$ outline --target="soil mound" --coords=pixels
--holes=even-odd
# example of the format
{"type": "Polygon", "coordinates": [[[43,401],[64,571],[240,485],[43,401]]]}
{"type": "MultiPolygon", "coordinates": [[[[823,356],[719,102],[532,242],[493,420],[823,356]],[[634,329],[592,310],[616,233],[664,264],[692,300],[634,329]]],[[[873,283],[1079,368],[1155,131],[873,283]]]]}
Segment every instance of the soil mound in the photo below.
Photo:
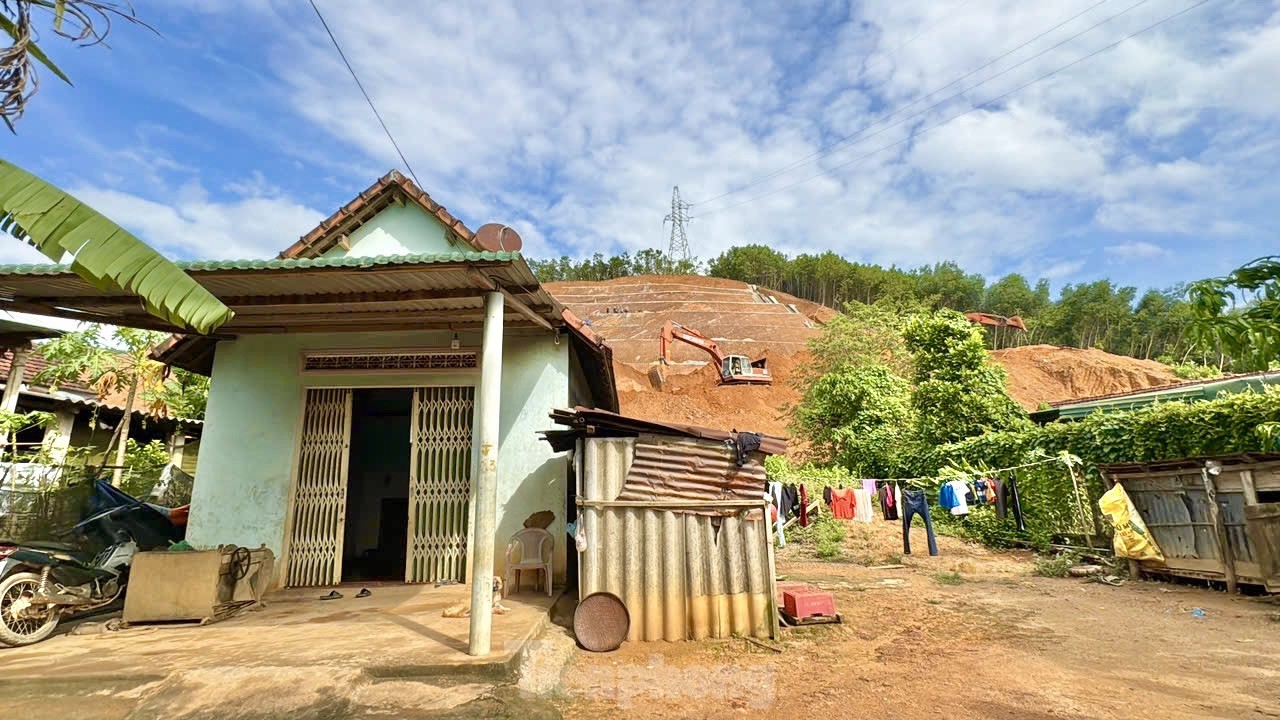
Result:
{"type": "Polygon", "coordinates": [[[1047,345],[1030,345],[992,352],[992,357],[1009,371],[1009,394],[1027,410],[1035,410],[1040,404],[1078,399],[1106,394],[1126,392],[1182,382],[1169,367],[1159,362],[1115,355],[1093,348],[1085,349],[1047,345]]]}
{"type": "MultiPolygon", "coordinates": [[[[753,431],[786,437],[786,411],[801,398],[789,380],[808,358],[807,341],[821,333],[822,325],[837,314],[835,310],[780,292],[727,279],[698,276],[638,276],[598,282],[549,282],[544,287],[605,338],[613,351],[621,412],[654,420],[753,431]],[[766,355],[774,381],[771,386],[719,385],[706,353],[682,343],[675,343],[671,365],[658,366],[660,329],[668,319],[686,325],[714,339],[725,352],[756,358],[766,355]]],[[[1029,411],[1040,404],[1169,384],[1179,379],[1161,363],[1113,355],[1099,350],[1034,345],[995,352],[992,357],[1008,370],[1010,394],[1029,411]]]]}

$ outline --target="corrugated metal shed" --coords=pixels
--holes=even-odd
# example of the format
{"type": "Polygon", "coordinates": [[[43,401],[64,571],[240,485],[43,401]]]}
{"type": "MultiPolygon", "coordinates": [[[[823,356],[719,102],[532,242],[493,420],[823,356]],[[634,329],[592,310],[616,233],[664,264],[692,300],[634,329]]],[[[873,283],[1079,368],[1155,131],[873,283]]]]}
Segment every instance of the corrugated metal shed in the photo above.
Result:
{"type": "MultiPolygon", "coordinates": [[[[629,641],[694,640],[742,635],[763,638],[778,637],[775,572],[772,541],[765,512],[763,452],[752,452],[743,466],[737,466],[735,449],[725,442],[733,435],[704,428],[663,428],[660,424],[586,410],[586,416],[609,421],[607,426],[577,424],[574,431],[550,431],[547,438],[560,448],[573,447],[579,518],[587,548],[580,554],[579,597],[602,591],[621,597],[632,618],[629,641]],[[722,438],[689,437],[690,431],[722,438]]],[[[585,413],[583,409],[556,413],[557,422],[573,423],[585,413]]]]}
{"type": "Polygon", "coordinates": [[[1153,463],[1110,464],[1098,468],[1109,481],[1123,485],[1166,559],[1163,563],[1142,560],[1139,569],[1153,573],[1225,581],[1232,587],[1238,582],[1262,585],[1273,591],[1280,591],[1280,548],[1274,547],[1280,523],[1280,453],[1184,459],[1153,463]]]}

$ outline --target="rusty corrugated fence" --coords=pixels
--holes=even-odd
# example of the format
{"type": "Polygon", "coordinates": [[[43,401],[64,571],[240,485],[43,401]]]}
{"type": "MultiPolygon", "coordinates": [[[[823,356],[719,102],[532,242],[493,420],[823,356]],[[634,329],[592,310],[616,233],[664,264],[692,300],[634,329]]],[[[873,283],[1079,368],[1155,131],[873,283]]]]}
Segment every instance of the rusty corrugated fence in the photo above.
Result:
{"type": "Polygon", "coordinates": [[[763,484],[763,468],[756,458],[742,469],[736,467],[731,449],[706,440],[643,435],[638,438],[586,438],[578,441],[576,454],[580,519],[588,547],[581,553],[580,598],[603,590],[622,598],[632,618],[628,640],[675,640],[721,638],[737,634],[769,639],[777,635],[774,567],[772,546],[759,489],[763,484]],[[667,461],[638,465],[632,473],[638,445],[654,444],[667,461]],[[620,499],[631,472],[633,481],[626,497],[637,497],[636,490],[658,489],[646,499],[620,499]]]}

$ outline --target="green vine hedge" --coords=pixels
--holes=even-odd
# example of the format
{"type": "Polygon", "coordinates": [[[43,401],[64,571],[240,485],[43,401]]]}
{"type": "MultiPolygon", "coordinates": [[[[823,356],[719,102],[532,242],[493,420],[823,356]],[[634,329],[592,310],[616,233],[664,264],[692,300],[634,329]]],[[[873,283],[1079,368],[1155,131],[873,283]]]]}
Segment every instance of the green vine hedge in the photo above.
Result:
{"type": "MultiPolygon", "coordinates": [[[[1280,451],[1280,436],[1265,431],[1280,419],[1280,388],[1271,387],[1264,391],[1225,395],[1206,402],[1171,402],[1123,412],[1097,412],[1075,422],[1059,422],[1022,430],[992,432],[934,448],[922,461],[926,473],[939,473],[948,468],[998,468],[1015,466],[1065,451],[1084,460],[1079,474],[1087,493],[1089,520],[1082,520],[1076,504],[1071,477],[1064,467],[1056,463],[1030,468],[1017,473],[1028,534],[1022,538],[1043,545],[1056,535],[1083,531],[1091,522],[1093,507],[1105,488],[1097,466],[1111,463],[1152,461],[1247,452],[1280,451]]],[[[962,522],[944,518],[942,523],[952,531],[999,547],[1020,538],[1010,520],[976,515],[962,522]]]]}

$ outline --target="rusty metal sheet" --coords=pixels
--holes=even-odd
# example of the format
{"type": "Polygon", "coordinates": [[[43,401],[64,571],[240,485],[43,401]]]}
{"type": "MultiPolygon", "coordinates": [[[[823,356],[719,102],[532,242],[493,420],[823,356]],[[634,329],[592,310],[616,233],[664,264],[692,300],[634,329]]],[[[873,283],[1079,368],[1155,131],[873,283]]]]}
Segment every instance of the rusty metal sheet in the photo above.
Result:
{"type": "Polygon", "coordinates": [[[624,486],[617,500],[756,500],[761,498],[766,481],[762,454],[754,452],[743,466],[739,467],[736,461],[736,451],[722,443],[698,439],[646,434],[640,434],[634,444],[634,457],[624,482],[624,486]]]}

